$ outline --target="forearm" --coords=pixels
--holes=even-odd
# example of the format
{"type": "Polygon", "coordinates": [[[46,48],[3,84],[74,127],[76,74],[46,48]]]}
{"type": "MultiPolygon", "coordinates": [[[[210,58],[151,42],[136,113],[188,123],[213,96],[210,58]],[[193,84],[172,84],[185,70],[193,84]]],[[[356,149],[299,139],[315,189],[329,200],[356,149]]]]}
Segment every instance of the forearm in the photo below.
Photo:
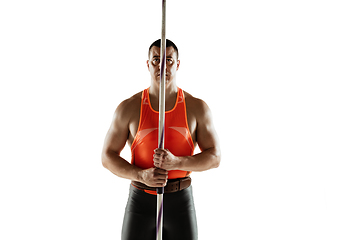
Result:
{"type": "Polygon", "coordinates": [[[102,165],[114,174],[119,177],[136,181],[140,181],[140,176],[142,169],[136,166],[131,164],[123,158],[121,157],[115,152],[113,152],[109,151],[102,154],[102,165]]]}
{"type": "Polygon", "coordinates": [[[192,156],[188,156],[178,157],[179,161],[179,170],[188,171],[205,171],[213,168],[217,168],[218,167],[220,163],[221,155],[220,150],[216,149],[218,148],[213,147],[205,150],[198,154],[192,156]]]}

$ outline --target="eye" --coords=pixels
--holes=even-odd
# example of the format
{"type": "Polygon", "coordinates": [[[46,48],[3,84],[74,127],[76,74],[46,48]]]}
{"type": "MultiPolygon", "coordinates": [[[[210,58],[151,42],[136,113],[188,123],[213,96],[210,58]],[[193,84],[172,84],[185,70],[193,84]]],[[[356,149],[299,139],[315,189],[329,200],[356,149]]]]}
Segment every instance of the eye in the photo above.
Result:
{"type": "Polygon", "coordinates": [[[152,60],[153,65],[158,65],[160,61],[158,58],[156,58],[152,60]]]}
{"type": "Polygon", "coordinates": [[[173,65],[173,59],[167,59],[167,63],[171,65],[172,63],[173,65]]]}

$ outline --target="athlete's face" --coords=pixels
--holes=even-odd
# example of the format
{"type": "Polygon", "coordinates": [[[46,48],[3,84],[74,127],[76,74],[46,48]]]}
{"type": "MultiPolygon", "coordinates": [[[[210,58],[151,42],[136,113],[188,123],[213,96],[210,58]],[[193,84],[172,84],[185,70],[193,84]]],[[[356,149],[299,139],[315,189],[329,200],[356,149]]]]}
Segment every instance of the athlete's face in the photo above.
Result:
{"type": "MultiPolygon", "coordinates": [[[[176,72],[179,68],[180,62],[181,61],[177,59],[177,55],[176,52],[173,47],[167,47],[166,50],[166,83],[169,83],[173,81],[176,77],[176,72]]],[[[160,48],[155,46],[151,48],[150,53],[149,60],[147,60],[147,64],[151,77],[152,80],[157,82],[158,84],[160,81],[160,48]]]]}

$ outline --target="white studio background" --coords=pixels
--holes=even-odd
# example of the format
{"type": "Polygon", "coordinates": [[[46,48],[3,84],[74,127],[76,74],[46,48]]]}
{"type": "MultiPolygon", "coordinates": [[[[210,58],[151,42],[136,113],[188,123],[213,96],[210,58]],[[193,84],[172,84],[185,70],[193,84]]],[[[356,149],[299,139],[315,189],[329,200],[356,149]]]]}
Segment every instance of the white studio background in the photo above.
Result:
{"type": "MultiPolygon", "coordinates": [[[[177,82],[180,87],[207,102],[211,109],[222,146],[222,164],[218,169],[192,174],[199,229],[199,239],[279,240],[312,239],[360,239],[360,177],[359,172],[360,120],[359,105],[360,23],[359,8],[356,1],[343,0],[279,1],[222,1],[168,0],[167,37],[178,44],[181,62],[177,82]]],[[[127,199],[129,181],[118,178],[102,167],[100,157],[103,141],[111,121],[114,110],[121,101],[148,87],[150,80],[146,65],[148,46],[161,36],[161,1],[86,1],[82,0],[44,1],[5,0],[0,2],[0,122],[0,238],[9,240],[18,239],[120,239],[123,214],[127,199]]],[[[121,155],[130,159],[128,146],[121,155]]]]}

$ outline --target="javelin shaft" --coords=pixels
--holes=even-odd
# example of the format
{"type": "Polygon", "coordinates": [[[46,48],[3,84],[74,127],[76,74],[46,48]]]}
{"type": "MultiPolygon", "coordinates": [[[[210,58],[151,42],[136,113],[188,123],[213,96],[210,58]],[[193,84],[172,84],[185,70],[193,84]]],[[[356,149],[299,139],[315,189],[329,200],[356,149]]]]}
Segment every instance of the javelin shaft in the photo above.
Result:
{"type": "MultiPolygon", "coordinates": [[[[164,149],[165,127],[165,96],[166,76],[165,72],[166,64],[166,30],[166,0],[162,0],[162,17],[161,40],[161,48],[160,65],[161,63],[160,70],[160,76],[159,99],[159,121],[158,136],[158,140],[159,148],[164,149]]],[[[162,240],[163,220],[163,199],[164,187],[157,189],[157,211],[156,234],[156,240],[162,240]]]]}
{"type": "Polygon", "coordinates": [[[161,49],[160,64],[161,62],[160,71],[160,78],[159,99],[159,127],[158,138],[159,148],[164,148],[164,136],[165,110],[165,90],[166,78],[165,74],[166,62],[166,12],[166,0],[162,0],[163,4],[162,5],[162,21],[161,42],[161,49]]]}

